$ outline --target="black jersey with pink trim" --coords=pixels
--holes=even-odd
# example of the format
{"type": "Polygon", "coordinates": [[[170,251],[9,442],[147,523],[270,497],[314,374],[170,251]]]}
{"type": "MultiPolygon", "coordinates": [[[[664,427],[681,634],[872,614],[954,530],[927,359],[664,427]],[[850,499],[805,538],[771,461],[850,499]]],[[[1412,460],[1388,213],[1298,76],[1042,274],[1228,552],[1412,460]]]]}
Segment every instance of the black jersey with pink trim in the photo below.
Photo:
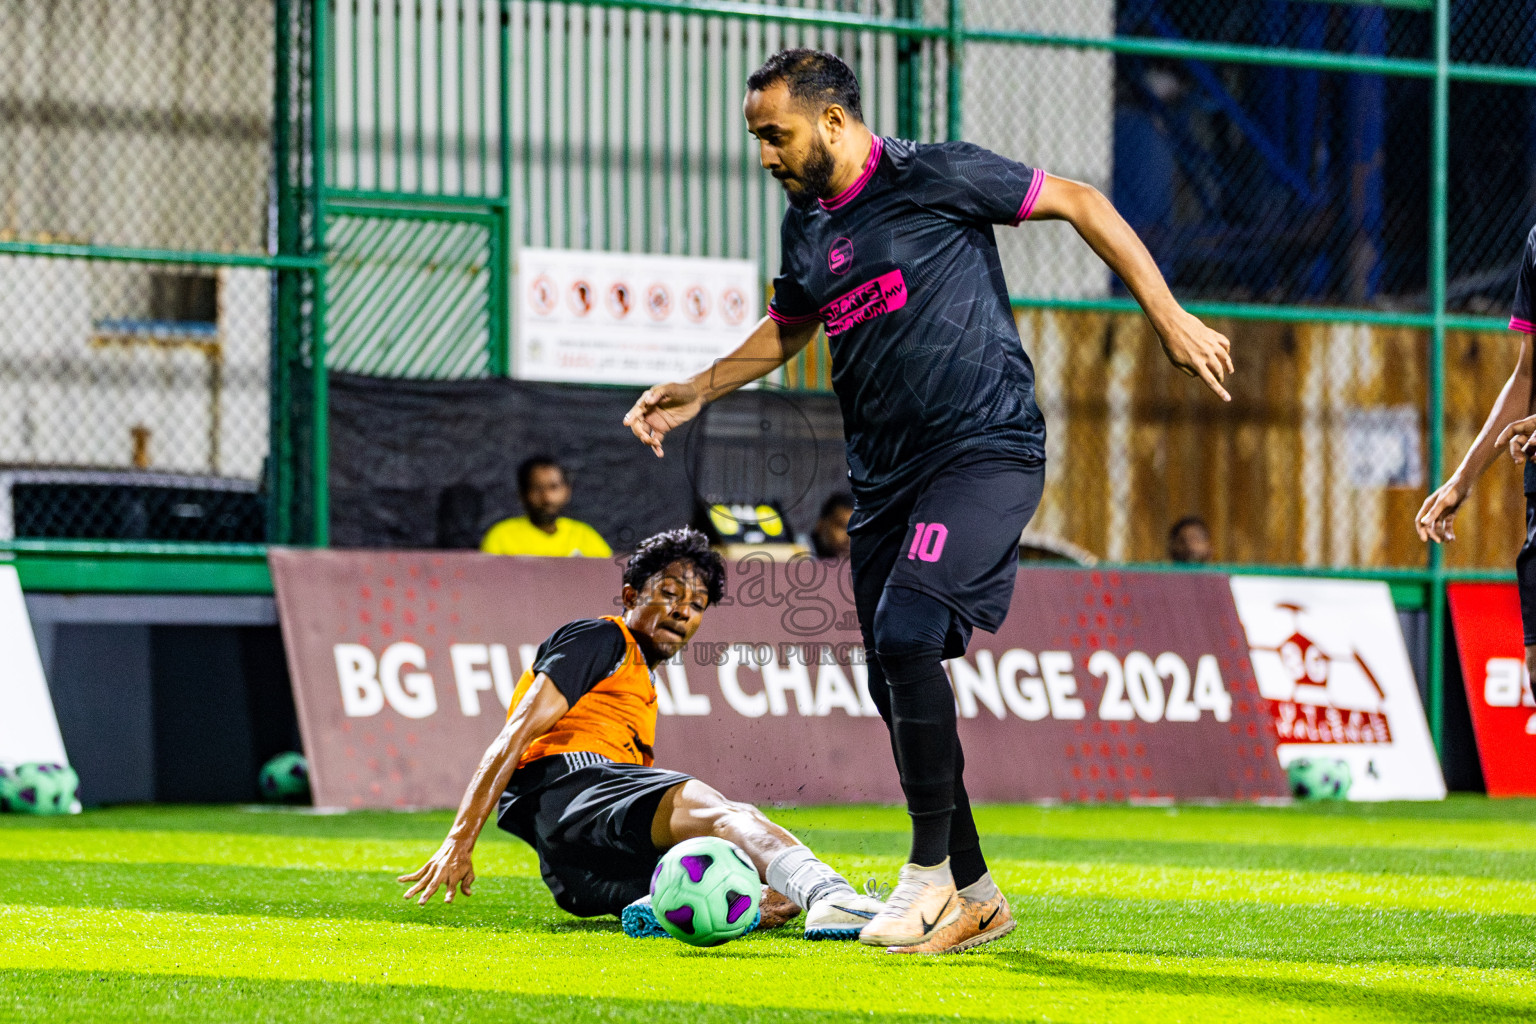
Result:
{"type": "Polygon", "coordinates": [[[782,265],[768,313],[781,323],[824,323],[832,356],[832,380],[843,414],[851,482],[860,498],[878,501],[961,450],[990,449],[1036,464],[1044,463],[1045,426],[1034,397],[1034,374],[1014,321],[994,234],[994,224],[1016,225],[1030,215],[1045,179],[1044,173],[967,143],[921,144],[877,137],[861,176],[840,195],[803,210],[791,207],[782,222],[782,265]]]}
{"type": "Polygon", "coordinates": [[[1536,309],[1532,308],[1536,300],[1536,227],[1533,228],[1527,239],[1517,278],[1515,296],[1508,328],[1527,334],[1536,334],[1536,309]]]}
{"type": "MultiPolygon", "coordinates": [[[[1536,227],[1533,227],[1527,239],[1517,278],[1514,302],[1508,328],[1529,335],[1536,335],[1536,287],[1536,227]]],[[[1527,495],[1536,495],[1536,461],[1527,461],[1524,470],[1524,490],[1527,495]]]]}

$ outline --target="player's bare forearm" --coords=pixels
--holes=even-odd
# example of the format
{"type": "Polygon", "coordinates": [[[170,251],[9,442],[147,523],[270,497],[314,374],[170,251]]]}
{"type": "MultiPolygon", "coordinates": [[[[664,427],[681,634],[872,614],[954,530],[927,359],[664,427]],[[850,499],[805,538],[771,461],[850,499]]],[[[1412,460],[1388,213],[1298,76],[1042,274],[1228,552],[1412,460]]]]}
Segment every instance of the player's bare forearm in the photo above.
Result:
{"type": "Polygon", "coordinates": [[[454,822],[447,839],[474,844],[510,779],[517,762],[535,738],[549,730],[569,709],[568,703],[547,675],[540,673],[532,682],[496,738],[487,749],[466,790],[454,822]]]}
{"type": "Polygon", "coordinates": [[[1518,364],[1495,401],[1483,426],[1466,453],[1453,476],[1469,488],[1479,479],[1499,453],[1501,446],[1498,442],[1505,429],[1530,414],[1532,402],[1532,342],[1530,336],[1523,336],[1518,364]]]}
{"type": "Polygon", "coordinates": [[[764,317],[738,348],[713,363],[707,368],[688,380],[706,404],[734,391],[782,366],[802,350],[816,334],[820,322],[792,325],[782,324],[769,317],[764,317]]]}
{"type": "Polygon", "coordinates": [[[1427,496],[1415,519],[1415,527],[1420,539],[1427,542],[1446,543],[1455,539],[1454,524],[1455,516],[1476,482],[1507,442],[1517,458],[1529,455],[1524,448],[1536,430],[1536,417],[1529,417],[1533,398],[1533,346],[1531,337],[1524,336],[1517,366],[1495,401],[1483,426],[1458,467],[1445,482],[1427,496]]]}
{"type": "Polygon", "coordinates": [[[1099,191],[1086,184],[1048,175],[1030,216],[1031,220],[1054,219],[1067,221],[1110,269],[1126,284],[1154,327],[1172,363],[1187,374],[1200,377],[1221,399],[1231,400],[1221,383],[1234,369],[1230,355],[1230,342],[1183,309],[1174,297],[1149,251],[1127,222],[1099,191]]]}
{"type": "Polygon", "coordinates": [[[761,377],[785,363],[809,343],[819,326],[817,322],[794,325],[782,325],[769,317],[764,317],[738,348],[688,380],[654,386],[644,391],[623,419],[623,424],[659,457],[664,456],[663,441],[668,433],[695,417],[704,405],[761,377]]]}
{"type": "Polygon", "coordinates": [[[471,856],[475,842],[508,784],[521,756],[535,738],[549,731],[568,710],[568,703],[548,676],[540,672],[522,696],[500,733],[487,749],[468,786],[450,830],[438,851],[420,868],[410,874],[399,876],[398,881],[411,884],[403,898],[419,897],[418,903],[425,904],[441,886],[447,889],[445,900],[452,903],[456,889],[469,896],[474,877],[471,856]]]}

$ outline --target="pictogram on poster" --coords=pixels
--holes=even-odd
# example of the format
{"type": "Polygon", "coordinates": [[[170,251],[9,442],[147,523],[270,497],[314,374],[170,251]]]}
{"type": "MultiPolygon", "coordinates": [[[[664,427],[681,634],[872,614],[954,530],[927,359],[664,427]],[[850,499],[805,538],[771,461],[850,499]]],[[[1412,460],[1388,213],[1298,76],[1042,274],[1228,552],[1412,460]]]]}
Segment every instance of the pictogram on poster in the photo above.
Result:
{"type": "Polygon", "coordinates": [[[520,251],[515,264],[513,374],[522,379],[587,383],[648,385],[692,375],[737,347],[744,340],[747,323],[762,312],[758,271],[753,261],[529,248],[520,251]]]}

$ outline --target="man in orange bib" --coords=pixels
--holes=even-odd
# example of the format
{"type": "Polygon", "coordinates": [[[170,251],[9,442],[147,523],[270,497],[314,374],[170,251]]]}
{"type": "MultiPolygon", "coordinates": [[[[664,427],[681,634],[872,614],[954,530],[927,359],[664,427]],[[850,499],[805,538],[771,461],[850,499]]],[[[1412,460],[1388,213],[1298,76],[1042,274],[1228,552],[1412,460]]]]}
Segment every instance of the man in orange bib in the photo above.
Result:
{"type": "Polygon", "coordinates": [[[661,854],[680,841],[715,835],[740,846],[776,895],[763,901],[763,926],[778,926],[806,907],[805,936],[811,939],[852,939],[884,906],[871,895],[860,894],[793,836],[750,805],[733,801],[688,775],[652,767],[658,705],[652,670],[691,640],[707,607],[723,596],[724,567],[701,533],[681,528],[645,540],[624,567],[622,593],[625,615],[573,621],[557,629],[542,645],[515,688],[506,725],[483,756],[443,845],[419,870],[398,878],[423,905],[442,886],[450,903],[458,890],[469,896],[474,877],[470,853],[493,809],[501,826],[537,849],[543,878],[559,907],[578,916],[619,915],[629,935],[663,935],[649,904],[649,883],[661,854]]]}

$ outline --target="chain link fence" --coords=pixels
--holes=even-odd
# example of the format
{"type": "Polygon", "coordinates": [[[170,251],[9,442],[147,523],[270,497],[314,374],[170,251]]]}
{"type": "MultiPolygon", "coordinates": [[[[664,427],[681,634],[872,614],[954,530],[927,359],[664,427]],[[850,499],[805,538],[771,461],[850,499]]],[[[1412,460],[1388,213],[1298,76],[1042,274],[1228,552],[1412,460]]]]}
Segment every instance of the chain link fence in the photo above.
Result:
{"type": "MultiPolygon", "coordinates": [[[[1525,236],[1536,216],[1536,96],[1528,71],[1518,86],[1458,71],[1455,64],[1536,65],[1536,13],[1530,4],[1456,0],[1451,9],[1443,297],[1435,293],[1434,3],[1346,3],[1107,0],[1074,4],[970,2],[964,5],[964,65],[963,136],[1103,190],[1146,242],[1177,295],[1233,340],[1239,371],[1227,406],[1171,371],[1125,292],[1067,226],[1037,224],[999,235],[1024,344],[1037,363],[1039,399],[1049,422],[1050,481],[1036,526],[1112,561],[1164,560],[1170,526],[1189,514],[1207,520],[1219,562],[1377,568],[1423,566],[1427,555],[1410,526],[1423,495],[1461,458],[1513,364],[1516,348],[1504,327],[1525,236]],[[1446,401],[1443,427],[1425,416],[1435,392],[1446,401]],[[1435,332],[1437,303],[1464,331],[1435,332]]],[[[1519,473],[1501,464],[1486,476],[1445,554],[1450,567],[1506,567],[1519,542],[1519,473]]]]}
{"type": "MultiPolygon", "coordinates": [[[[960,136],[1102,190],[1141,234],[1178,294],[1234,339],[1240,371],[1229,407],[1170,370],[1122,287],[1065,224],[1032,224],[999,233],[1004,263],[1050,427],[1051,484],[1037,526],[1109,560],[1161,559],[1169,524],[1188,513],[1207,517],[1222,561],[1328,566],[1422,566],[1425,556],[1407,526],[1426,488],[1460,457],[1514,357],[1505,319],[1521,247],[1536,207],[1536,0],[1450,0],[1446,66],[1437,65],[1436,0],[963,0],[802,0],[699,6],[665,0],[167,0],[155,3],[53,0],[0,9],[0,539],[321,540],[327,535],[325,371],[446,379],[506,374],[511,270],[520,245],[753,258],[771,279],[784,203],[739,121],[741,82],[766,55],[793,44],[834,49],[856,67],[874,130],[930,141],[960,136]],[[1435,172],[1439,130],[1446,149],[1444,207],[1435,172]],[[1441,119],[1436,75],[1448,81],[1441,119]],[[1442,424],[1425,415],[1443,398],[1442,424]]],[[[1451,565],[1504,566],[1514,542],[1519,481],[1495,469],[1464,514],[1451,565]]],[[[831,357],[821,340],[783,375],[793,388],[827,390],[831,357]]]]}
{"type": "Polygon", "coordinates": [[[273,275],[263,259],[275,245],[272,205],[276,17],[272,4],[170,0],[150,4],[89,0],[0,4],[0,542],[46,539],[141,541],[261,542],[267,539],[265,470],[268,454],[273,275]]]}

